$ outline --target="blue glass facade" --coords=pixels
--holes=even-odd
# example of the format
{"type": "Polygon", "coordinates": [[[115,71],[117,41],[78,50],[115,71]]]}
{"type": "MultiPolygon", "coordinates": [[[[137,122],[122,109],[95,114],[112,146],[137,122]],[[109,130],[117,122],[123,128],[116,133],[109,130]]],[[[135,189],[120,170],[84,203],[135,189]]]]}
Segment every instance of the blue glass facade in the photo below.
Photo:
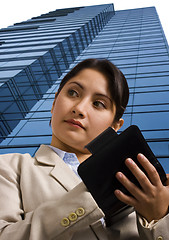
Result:
{"type": "Polygon", "coordinates": [[[130,97],[128,106],[124,116],[125,123],[122,130],[132,124],[138,125],[153,151],[167,171],[169,168],[168,164],[169,150],[169,50],[158,15],[154,7],[119,11],[114,11],[113,3],[104,5],[58,10],[4,29],[0,30],[0,108],[1,114],[0,137],[1,141],[0,146],[0,153],[19,152],[23,153],[28,152],[33,155],[41,143],[50,144],[51,138],[51,129],[49,125],[51,106],[60,81],[63,77],[75,64],[84,59],[93,57],[98,58],[107,58],[119,67],[127,78],[130,89],[130,97]]]}

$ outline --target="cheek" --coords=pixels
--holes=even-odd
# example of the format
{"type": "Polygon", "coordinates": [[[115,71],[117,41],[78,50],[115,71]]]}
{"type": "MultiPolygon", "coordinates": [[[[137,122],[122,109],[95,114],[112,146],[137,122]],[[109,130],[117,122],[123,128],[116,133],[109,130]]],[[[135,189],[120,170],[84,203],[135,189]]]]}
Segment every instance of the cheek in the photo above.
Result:
{"type": "Polygon", "coordinates": [[[67,103],[66,105],[64,100],[62,100],[58,95],[58,99],[56,99],[55,105],[53,110],[53,114],[51,114],[55,117],[59,116],[67,107],[67,103]]]}
{"type": "Polygon", "coordinates": [[[97,136],[109,127],[112,126],[113,122],[113,116],[115,115],[111,114],[103,114],[99,115],[95,114],[95,116],[91,119],[92,123],[90,125],[90,132],[89,130],[90,136],[91,138],[95,138],[97,136]]]}
{"type": "Polygon", "coordinates": [[[92,115],[95,116],[92,119],[92,123],[93,127],[97,128],[101,127],[102,128],[107,128],[107,127],[112,125],[114,118],[114,114],[112,113],[105,113],[107,114],[103,113],[103,114],[101,113],[99,114],[92,115]]]}
{"type": "Polygon", "coordinates": [[[51,125],[55,126],[62,114],[62,112],[64,108],[62,106],[60,101],[58,100],[60,99],[57,99],[54,106],[52,114],[52,122],[53,124],[51,125]]]}

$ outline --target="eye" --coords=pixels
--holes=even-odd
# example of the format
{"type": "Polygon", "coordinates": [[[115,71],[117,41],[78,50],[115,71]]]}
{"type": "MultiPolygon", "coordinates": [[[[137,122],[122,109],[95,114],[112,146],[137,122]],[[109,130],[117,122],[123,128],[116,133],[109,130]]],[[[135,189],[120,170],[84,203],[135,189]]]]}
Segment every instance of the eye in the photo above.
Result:
{"type": "Polygon", "coordinates": [[[96,108],[102,109],[106,109],[106,107],[104,103],[100,101],[94,101],[93,104],[96,108]]]}
{"type": "Polygon", "coordinates": [[[72,89],[69,89],[68,91],[68,95],[71,97],[78,97],[78,92],[72,89]]]}

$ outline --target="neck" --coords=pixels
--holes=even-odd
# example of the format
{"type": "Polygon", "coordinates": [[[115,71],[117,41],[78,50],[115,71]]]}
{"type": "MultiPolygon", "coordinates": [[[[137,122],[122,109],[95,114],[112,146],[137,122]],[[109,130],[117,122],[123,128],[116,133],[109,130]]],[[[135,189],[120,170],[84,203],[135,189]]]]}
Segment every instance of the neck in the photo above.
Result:
{"type": "Polygon", "coordinates": [[[91,153],[87,152],[84,152],[74,148],[65,144],[60,142],[56,142],[53,138],[52,136],[51,146],[58,148],[63,151],[73,153],[75,153],[80,163],[81,163],[86,160],[90,155],[91,157],[91,153]]]}
{"type": "Polygon", "coordinates": [[[81,163],[87,159],[87,158],[91,156],[91,154],[81,154],[75,153],[80,163],[81,163]]]}

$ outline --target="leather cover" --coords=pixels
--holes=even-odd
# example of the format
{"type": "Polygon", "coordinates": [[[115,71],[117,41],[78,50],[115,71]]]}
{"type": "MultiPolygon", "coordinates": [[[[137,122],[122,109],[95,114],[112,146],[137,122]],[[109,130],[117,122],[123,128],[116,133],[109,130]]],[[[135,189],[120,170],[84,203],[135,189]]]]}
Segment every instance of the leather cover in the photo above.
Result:
{"type": "Polygon", "coordinates": [[[145,172],[144,170],[137,160],[138,153],[144,154],[148,159],[156,168],[160,176],[162,183],[164,184],[166,180],[166,175],[161,165],[151,150],[138,127],[134,125],[132,125],[120,134],[119,135],[110,127],[102,133],[85,147],[93,154],[90,157],[80,164],[78,168],[78,172],[84,183],[90,192],[100,208],[101,208],[107,217],[110,218],[119,214],[125,215],[125,212],[130,213],[129,206],[128,206],[117,199],[114,194],[114,189],[119,189],[125,193],[129,195],[129,193],[116,178],[115,174],[119,171],[123,172],[132,182],[139,186],[138,182],[134,176],[129,170],[124,163],[125,159],[129,157],[133,159],[141,169],[145,172]]]}

